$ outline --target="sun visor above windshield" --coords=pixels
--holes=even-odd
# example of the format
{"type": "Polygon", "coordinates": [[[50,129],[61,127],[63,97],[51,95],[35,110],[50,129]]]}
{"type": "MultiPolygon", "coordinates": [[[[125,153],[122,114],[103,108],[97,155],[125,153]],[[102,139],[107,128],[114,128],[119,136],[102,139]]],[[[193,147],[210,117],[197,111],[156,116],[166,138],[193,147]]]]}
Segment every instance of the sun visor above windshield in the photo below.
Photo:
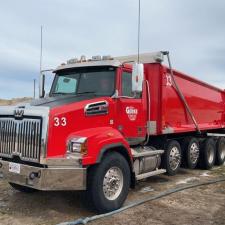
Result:
{"type": "Polygon", "coordinates": [[[106,66],[119,67],[121,65],[120,61],[116,60],[107,60],[103,61],[90,61],[77,63],[69,64],[62,65],[56,68],[54,71],[55,72],[66,69],[78,68],[83,67],[89,67],[102,66],[106,66]]]}
{"type": "MultiPolygon", "coordinates": [[[[137,55],[127,55],[129,56],[111,57],[109,56],[105,57],[97,56],[87,60],[85,56],[82,56],[80,60],[76,58],[71,59],[67,61],[67,64],[62,64],[53,71],[55,72],[60,71],[60,70],[76,68],[85,67],[105,66],[107,66],[118,67],[126,63],[128,64],[132,64],[137,61],[138,57],[137,55]]],[[[163,53],[161,52],[156,52],[152,53],[143,53],[139,55],[139,63],[159,63],[163,62],[163,53]]]]}

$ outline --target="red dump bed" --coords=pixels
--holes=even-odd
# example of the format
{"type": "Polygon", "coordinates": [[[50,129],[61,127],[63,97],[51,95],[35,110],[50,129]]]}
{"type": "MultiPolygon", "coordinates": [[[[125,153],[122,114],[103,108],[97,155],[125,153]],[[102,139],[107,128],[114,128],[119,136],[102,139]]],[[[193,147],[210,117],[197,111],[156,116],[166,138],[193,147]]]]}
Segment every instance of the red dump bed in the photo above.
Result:
{"type": "MultiPolygon", "coordinates": [[[[149,82],[150,88],[151,100],[150,108],[151,128],[152,134],[180,133],[185,132],[196,131],[195,126],[175,88],[173,87],[169,69],[161,64],[145,64],[145,70],[146,78],[149,82]],[[155,127],[155,132],[153,131],[152,127],[155,127]]],[[[192,111],[200,129],[200,130],[204,131],[224,128],[225,122],[225,117],[224,113],[225,105],[225,92],[220,89],[186,75],[178,71],[174,71],[174,77],[189,106],[192,111]]]]}

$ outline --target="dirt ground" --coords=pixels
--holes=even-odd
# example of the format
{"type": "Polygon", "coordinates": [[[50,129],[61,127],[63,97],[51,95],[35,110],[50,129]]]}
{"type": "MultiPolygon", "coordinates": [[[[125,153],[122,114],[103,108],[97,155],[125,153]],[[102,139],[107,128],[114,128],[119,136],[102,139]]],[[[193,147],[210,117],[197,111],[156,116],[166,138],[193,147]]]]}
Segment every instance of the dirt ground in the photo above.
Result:
{"type": "MultiPolygon", "coordinates": [[[[176,193],[166,197],[146,203],[113,216],[92,222],[91,225],[110,225],[114,224],[123,225],[151,224],[156,225],[174,224],[179,225],[189,224],[198,225],[196,224],[207,225],[216,224],[220,225],[225,224],[225,182],[196,188],[176,193]]],[[[0,183],[0,224],[9,225],[40,225],[38,224],[54,225],[65,221],[69,221],[80,218],[95,215],[92,211],[85,206],[84,201],[84,193],[80,192],[39,192],[31,194],[26,194],[18,192],[12,189],[6,182],[1,180],[0,183]]],[[[178,175],[173,177],[169,177],[165,175],[150,178],[144,181],[139,183],[135,190],[131,190],[125,205],[137,200],[143,199],[174,187],[179,187],[191,183],[195,183],[201,181],[205,181],[221,177],[225,177],[225,166],[220,167],[215,167],[212,171],[196,170],[188,170],[182,169],[178,175]]]]}
{"type": "Polygon", "coordinates": [[[22,103],[29,102],[33,99],[29,97],[25,97],[23,98],[16,98],[5,100],[7,99],[1,99],[0,97],[0,106],[15,105],[22,102],[22,103]]]}

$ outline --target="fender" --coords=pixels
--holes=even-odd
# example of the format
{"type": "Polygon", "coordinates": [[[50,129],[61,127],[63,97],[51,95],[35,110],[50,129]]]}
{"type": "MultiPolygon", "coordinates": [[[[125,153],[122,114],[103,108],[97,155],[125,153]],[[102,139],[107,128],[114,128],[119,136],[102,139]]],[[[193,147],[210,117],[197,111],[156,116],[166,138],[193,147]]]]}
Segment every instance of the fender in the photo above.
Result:
{"type": "Polygon", "coordinates": [[[100,151],[99,155],[98,155],[96,163],[100,163],[103,157],[103,156],[108,150],[118,148],[122,148],[123,150],[121,151],[126,151],[127,154],[128,152],[126,148],[123,144],[124,143],[121,143],[117,142],[119,143],[108,144],[103,147],[100,151]]]}
{"type": "Polygon", "coordinates": [[[87,139],[87,143],[88,151],[87,155],[84,155],[82,161],[82,165],[85,166],[92,165],[100,162],[104,153],[108,150],[114,148],[118,147],[123,148],[126,152],[130,159],[130,163],[132,163],[132,156],[130,147],[128,143],[119,131],[111,127],[100,127],[98,128],[94,128],[82,130],[75,132],[70,135],[69,134],[68,140],[74,137],[86,137],[87,139]]]}

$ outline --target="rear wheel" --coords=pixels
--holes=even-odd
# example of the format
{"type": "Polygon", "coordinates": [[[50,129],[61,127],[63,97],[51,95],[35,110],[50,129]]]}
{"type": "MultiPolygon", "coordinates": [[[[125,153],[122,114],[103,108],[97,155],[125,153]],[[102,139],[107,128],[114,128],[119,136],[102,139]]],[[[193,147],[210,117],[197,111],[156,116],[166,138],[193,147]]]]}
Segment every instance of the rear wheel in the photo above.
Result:
{"type": "Polygon", "coordinates": [[[192,169],[194,169],[196,167],[199,160],[199,143],[197,139],[195,138],[190,137],[183,140],[182,144],[183,162],[182,164],[186,167],[192,169]]]}
{"type": "Polygon", "coordinates": [[[180,145],[177,141],[173,140],[169,141],[168,141],[166,145],[166,149],[164,154],[162,158],[162,162],[163,168],[165,168],[167,172],[168,175],[172,176],[176,174],[177,174],[178,171],[180,167],[181,161],[181,149],[180,145]]]}
{"type": "Polygon", "coordinates": [[[10,186],[14,188],[12,189],[14,189],[21,192],[28,193],[33,193],[38,191],[38,190],[28,187],[13,183],[9,183],[10,186]]]}
{"type": "Polygon", "coordinates": [[[216,143],[216,164],[218,165],[222,165],[225,161],[225,139],[224,137],[220,137],[220,139],[219,137],[216,143]]]}
{"type": "Polygon", "coordinates": [[[207,138],[202,144],[200,150],[200,166],[204,169],[210,169],[214,166],[216,157],[216,152],[215,143],[213,139],[211,138],[207,138]]]}
{"type": "Polygon", "coordinates": [[[98,212],[102,213],[111,211],[120,208],[124,202],[128,194],[130,183],[131,178],[130,168],[126,159],[120,154],[116,152],[111,153],[107,154],[100,164],[90,168],[88,182],[88,192],[89,198],[98,212]]]}

